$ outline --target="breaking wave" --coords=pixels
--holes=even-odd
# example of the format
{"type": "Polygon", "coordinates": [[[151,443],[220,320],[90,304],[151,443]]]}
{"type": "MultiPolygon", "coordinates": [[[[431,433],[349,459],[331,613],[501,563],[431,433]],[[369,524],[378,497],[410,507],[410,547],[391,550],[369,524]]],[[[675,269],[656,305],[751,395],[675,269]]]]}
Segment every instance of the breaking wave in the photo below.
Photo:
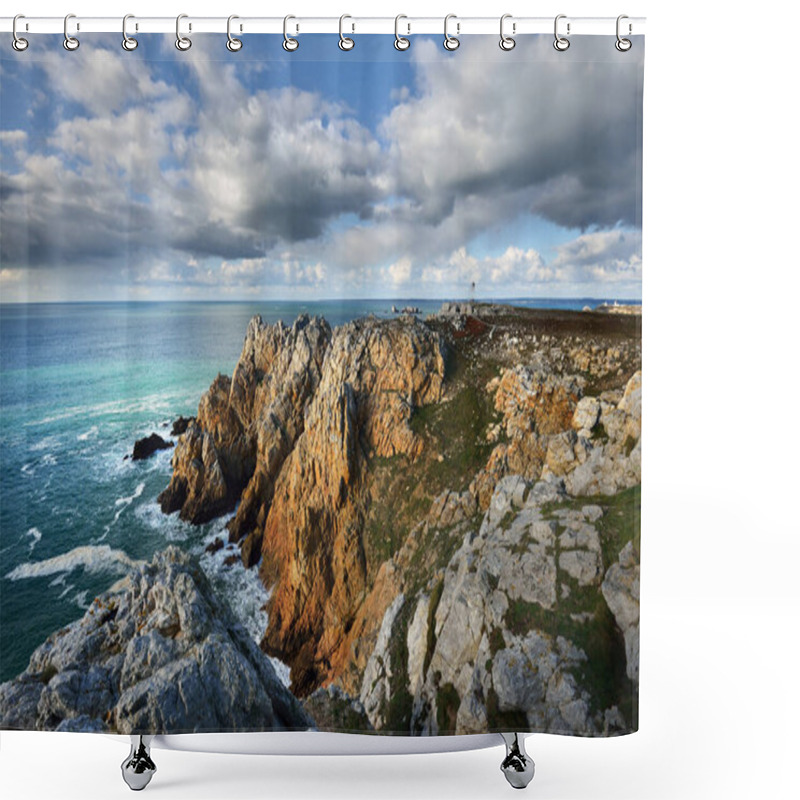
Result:
{"type": "Polygon", "coordinates": [[[39,577],[71,572],[81,566],[88,572],[112,571],[125,572],[144,563],[130,558],[126,553],[120,550],[114,550],[107,545],[94,546],[94,545],[78,547],[66,553],[38,562],[30,562],[19,565],[5,576],[12,581],[23,579],[39,577]]]}

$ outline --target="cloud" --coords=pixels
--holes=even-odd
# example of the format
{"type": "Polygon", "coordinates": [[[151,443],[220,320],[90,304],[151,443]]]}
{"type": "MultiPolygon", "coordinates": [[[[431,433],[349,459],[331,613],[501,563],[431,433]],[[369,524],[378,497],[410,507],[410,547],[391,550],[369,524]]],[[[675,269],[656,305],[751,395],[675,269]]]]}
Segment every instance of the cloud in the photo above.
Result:
{"type": "Polygon", "coordinates": [[[570,279],[585,282],[589,281],[604,282],[641,280],[641,251],[642,243],[640,231],[613,230],[588,233],[557,247],[557,256],[551,263],[552,268],[561,272],[570,279]]]}
{"type": "Polygon", "coordinates": [[[438,40],[417,39],[412,52],[413,81],[384,87],[394,105],[377,124],[338,97],[276,83],[265,65],[209,59],[199,51],[148,61],[130,58],[118,48],[98,47],[90,57],[13,63],[32,93],[62,98],[50,108],[36,107],[37,137],[22,130],[0,130],[0,147],[14,157],[14,171],[0,172],[0,257],[4,268],[42,270],[64,265],[89,286],[126,280],[135,288],[254,290],[263,287],[359,293],[425,287],[442,295],[476,282],[499,294],[578,280],[598,284],[641,279],[639,165],[641,157],[639,54],[621,60],[590,36],[564,53],[555,53],[549,36],[524,41],[510,54],[498,50],[495,37],[466,39],[457,59],[443,51],[438,40]],[[539,217],[562,228],[561,245],[541,252],[518,238],[525,221],[539,217]],[[501,244],[493,254],[475,257],[474,241],[484,232],[501,244]]]}
{"type": "Polygon", "coordinates": [[[638,64],[586,57],[578,47],[557,54],[545,36],[526,43],[527,54],[503,53],[488,38],[469,43],[476,51],[470,59],[441,59],[435,41],[421,41],[415,49],[417,94],[394,107],[383,124],[382,133],[390,141],[399,194],[413,199],[420,219],[435,225],[457,213],[464,198],[477,195],[488,199],[522,191],[529,210],[566,227],[613,226],[620,222],[635,226],[640,220],[637,167],[641,156],[638,120],[640,96],[638,64]]]}

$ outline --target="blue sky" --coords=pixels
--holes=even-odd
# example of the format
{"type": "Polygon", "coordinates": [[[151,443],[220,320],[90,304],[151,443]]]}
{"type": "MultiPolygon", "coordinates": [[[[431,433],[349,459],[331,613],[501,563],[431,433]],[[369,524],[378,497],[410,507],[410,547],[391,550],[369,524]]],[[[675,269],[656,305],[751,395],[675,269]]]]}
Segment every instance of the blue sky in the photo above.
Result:
{"type": "Polygon", "coordinates": [[[0,62],[0,294],[3,302],[73,300],[319,299],[337,297],[464,297],[474,281],[478,297],[641,297],[641,51],[619,54],[605,37],[580,37],[566,53],[556,53],[548,36],[520,38],[514,52],[501,52],[495,37],[465,37],[458,51],[446,53],[437,37],[413,37],[410,51],[396,52],[389,36],[359,36],[354,50],[342,54],[333,35],[304,36],[297,52],[287,54],[276,36],[248,36],[240,53],[228,53],[220,36],[198,35],[188,53],[177,52],[170,36],[142,35],[136,52],[123,52],[116,35],[91,35],[74,54],[63,50],[60,37],[37,37],[25,54],[4,48],[0,62]]]}

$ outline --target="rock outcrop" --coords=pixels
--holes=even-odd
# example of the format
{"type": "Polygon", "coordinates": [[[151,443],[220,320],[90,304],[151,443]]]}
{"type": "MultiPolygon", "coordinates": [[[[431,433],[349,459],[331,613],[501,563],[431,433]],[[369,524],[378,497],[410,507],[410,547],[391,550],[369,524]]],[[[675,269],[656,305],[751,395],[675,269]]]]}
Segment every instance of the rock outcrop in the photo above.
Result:
{"type": "Polygon", "coordinates": [[[293,690],[304,695],[326,679],[367,592],[363,532],[365,511],[369,498],[364,468],[369,457],[385,458],[401,455],[414,459],[424,446],[409,424],[414,409],[436,402],[441,398],[445,368],[443,344],[439,336],[424,325],[413,320],[378,322],[364,319],[336,329],[324,361],[321,380],[305,416],[305,427],[278,477],[264,531],[260,575],[273,590],[268,609],[270,622],[263,642],[268,651],[292,665],[293,690]]]}
{"type": "Polygon", "coordinates": [[[551,438],[548,444],[543,477],[550,475],[564,478],[568,493],[575,496],[584,496],[598,494],[612,494],[641,482],[641,406],[642,380],[640,370],[630,378],[620,399],[616,402],[604,396],[583,398],[575,409],[570,429],[551,438]]]}
{"type": "Polygon", "coordinates": [[[331,330],[326,321],[303,315],[289,328],[281,324],[265,325],[259,316],[254,318],[248,326],[242,353],[231,379],[220,374],[201,399],[196,419],[190,421],[176,446],[172,461],[173,473],[169,486],[158,499],[165,514],[179,510],[182,518],[199,524],[232,509],[239,502],[238,512],[231,524],[232,540],[237,541],[262,527],[271,498],[275,477],[303,429],[306,407],[319,382],[323,358],[330,340],[331,330]]]}
{"type": "Polygon", "coordinates": [[[173,444],[165,440],[157,434],[153,433],[150,436],[137,440],[134,445],[132,456],[132,460],[143,460],[148,458],[156,452],[160,450],[173,448],[173,444]]]}
{"type": "Polygon", "coordinates": [[[83,618],[51,636],[33,654],[25,673],[0,686],[0,728],[158,734],[221,730],[244,731],[307,729],[315,723],[279,681],[270,662],[225,606],[215,597],[204,574],[188,555],[172,546],[154,557],[151,563],[137,568],[115,588],[96,599],[83,618]]]}

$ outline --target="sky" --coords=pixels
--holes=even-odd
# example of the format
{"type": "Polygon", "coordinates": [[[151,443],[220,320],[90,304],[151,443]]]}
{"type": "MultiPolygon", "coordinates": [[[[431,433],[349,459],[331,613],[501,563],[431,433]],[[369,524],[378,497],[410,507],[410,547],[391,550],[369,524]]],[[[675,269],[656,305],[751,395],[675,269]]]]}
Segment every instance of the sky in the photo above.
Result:
{"type": "Polygon", "coordinates": [[[0,302],[128,300],[250,300],[257,299],[586,297],[632,299],[641,298],[641,126],[643,39],[626,54],[614,50],[612,37],[576,37],[567,52],[554,51],[551,36],[521,36],[514,51],[502,52],[495,36],[465,36],[458,51],[445,52],[439,37],[414,37],[407,52],[395,51],[392,37],[361,35],[352,51],[340,52],[335,35],[305,35],[295,53],[285,53],[277,36],[246,36],[241,51],[229,54],[220,35],[196,35],[190,51],[178,52],[170,35],[141,35],[137,51],[124,52],[117,35],[86,34],[77,52],[64,51],[60,36],[37,36],[25,53],[0,50],[0,302]]]}

